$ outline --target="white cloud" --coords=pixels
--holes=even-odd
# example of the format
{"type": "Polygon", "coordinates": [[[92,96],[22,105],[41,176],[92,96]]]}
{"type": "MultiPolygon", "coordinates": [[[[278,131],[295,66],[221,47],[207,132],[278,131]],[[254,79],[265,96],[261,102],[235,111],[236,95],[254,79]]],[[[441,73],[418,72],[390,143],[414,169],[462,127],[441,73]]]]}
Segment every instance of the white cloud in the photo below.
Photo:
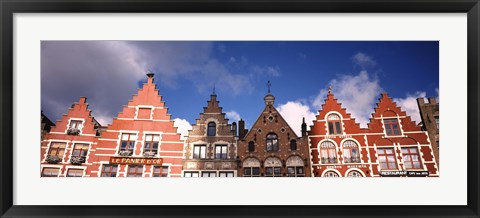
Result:
{"type": "Polygon", "coordinates": [[[353,56],[352,59],[354,63],[358,65],[363,69],[370,66],[375,66],[376,64],[376,63],[373,58],[364,53],[360,52],[359,52],[353,56]]]}
{"type": "MultiPolygon", "coordinates": [[[[362,127],[366,127],[376,102],[383,89],[380,86],[378,78],[371,78],[366,71],[362,71],[357,75],[343,75],[338,79],[331,80],[330,83],[332,87],[332,92],[342,105],[342,107],[347,109],[347,112],[351,114],[362,127]]],[[[323,104],[325,98],[326,100],[327,89],[322,89],[314,99],[312,105],[317,109],[321,109],[321,104],[323,104]]]]}
{"type": "Polygon", "coordinates": [[[277,109],[282,116],[298,136],[301,136],[301,129],[302,119],[305,118],[305,122],[307,123],[307,132],[309,129],[310,125],[313,125],[313,121],[315,118],[315,113],[311,111],[310,107],[308,105],[304,104],[303,104],[299,101],[291,102],[293,101],[288,101],[287,103],[279,105],[277,109]]]}
{"type": "Polygon", "coordinates": [[[227,112],[226,113],[226,118],[230,120],[229,121],[230,123],[235,122],[237,122],[238,124],[238,122],[241,118],[241,116],[235,111],[229,111],[227,112]]]}
{"type": "Polygon", "coordinates": [[[400,106],[402,110],[406,112],[408,116],[410,116],[413,121],[416,121],[417,125],[420,121],[421,123],[421,118],[419,112],[417,101],[416,99],[419,98],[425,98],[426,96],[426,92],[417,91],[414,95],[407,94],[407,97],[403,98],[396,98],[392,99],[397,103],[397,106],[400,106]]]}
{"type": "Polygon", "coordinates": [[[277,77],[281,75],[278,66],[260,66],[256,65],[252,67],[252,71],[256,74],[262,76],[260,75],[264,75],[270,77],[277,77]]]}
{"type": "Polygon", "coordinates": [[[188,135],[188,130],[191,130],[192,128],[191,124],[185,119],[177,118],[175,118],[174,121],[174,127],[177,127],[177,133],[180,133],[181,135],[181,140],[184,140],[186,135],[188,135]]]}

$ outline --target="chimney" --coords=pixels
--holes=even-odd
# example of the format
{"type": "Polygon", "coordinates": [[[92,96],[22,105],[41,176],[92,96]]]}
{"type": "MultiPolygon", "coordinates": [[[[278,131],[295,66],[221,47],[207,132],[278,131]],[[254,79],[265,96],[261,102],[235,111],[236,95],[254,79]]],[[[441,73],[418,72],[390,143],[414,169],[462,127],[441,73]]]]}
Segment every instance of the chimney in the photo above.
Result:
{"type": "Polygon", "coordinates": [[[231,132],[232,132],[234,136],[237,136],[237,125],[235,121],[234,123],[233,121],[232,126],[231,132]]]}
{"type": "Polygon", "coordinates": [[[426,104],[425,103],[425,102],[424,98],[417,98],[417,102],[419,106],[426,104]]]}
{"type": "Polygon", "coordinates": [[[238,122],[239,135],[239,139],[243,139],[243,138],[245,135],[245,123],[243,119],[240,119],[238,122]]]}
{"type": "Polygon", "coordinates": [[[303,117],[301,128],[302,137],[306,136],[307,132],[307,126],[305,122],[305,117],[303,117]]]}
{"type": "Polygon", "coordinates": [[[429,97],[428,100],[430,104],[436,104],[437,103],[436,98],[432,97],[429,97]]]}
{"type": "Polygon", "coordinates": [[[81,96],[79,100],[79,103],[82,104],[86,103],[86,101],[87,97],[83,96],[81,96]]]}

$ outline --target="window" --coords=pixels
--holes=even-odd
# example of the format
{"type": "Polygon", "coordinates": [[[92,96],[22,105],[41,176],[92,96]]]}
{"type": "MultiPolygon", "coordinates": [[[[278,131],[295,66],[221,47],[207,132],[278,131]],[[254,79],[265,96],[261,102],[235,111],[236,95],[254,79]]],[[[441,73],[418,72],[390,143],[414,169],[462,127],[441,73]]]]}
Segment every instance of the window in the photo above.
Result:
{"type": "Polygon", "coordinates": [[[206,157],[206,145],[195,145],[194,148],[193,159],[205,159],[206,157]]]}
{"type": "Polygon", "coordinates": [[[277,135],[273,133],[268,133],[266,137],[266,141],[267,151],[277,151],[279,150],[278,141],[277,135]]]}
{"type": "Polygon", "coordinates": [[[216,134],[216,123],[214,122],[210,122],[209,121],[208,126],[207,136],[215,136],[216,134]]]}
{"type": "Polygon", "coordinates": [[[337,163],[336,150],[336,145],[329,141],[324,141],[326,142],[322,142],[320,146],[320,151],[322,164],[330,164],[337,163]]]}
{"type": "Polygon", "coordinates": [[[227,159],[227,145],[216,145],[215,148],[216,152],[215,153],[215,158],[218,159],[227,159]]]}
{"type": "Polygon", "coordinates": [[[292,177],[304,177],[305,175],[304,167],[303,165],[305,164],[301,157],[297,156],[292,156],[288,158],[286,162],[287,170],[287,176],[292,177]]]}
{"type": "Polygon", "coordinates": [[[143,171],[143,165],[130,165],[128,169],[127,177],[142,177],[143,171]]]}
{"type": "Polygon", "coordinates": [[[219,172],[219,177],[234,177],[234,172],[230,171],[226,172],[219,172]]]}
{"type": "Polygon", "coordinates": [[[341,120],[339,115],[334,114],[332,114],[327,117],[328,122],[328,126],[329,134],[342,134],[341,120]]]}
{"type": "Polygon", "coordinates": [[[395,157],[394,150],[393,148],[378,148],[378,156],[380,164],[380,168],[386,170],[396,170],[397,168],[395,157]]]}
{"type": "Polygon", "coordinates": [[[81,169],[69,169],[67,173],[67,177],[82,177],[83,175],[83,171],[85,170],[81,169]]]}
{"type": "Polygon", "coordinates": [[[260,168],[258,167],[244,167],[244,176],[249,177],[256,177],[260,176],[260,168]]]}
{"type": "Polygon", "coordinates": [[[269,177],[280,177],[281,175],[281,167],[265,167],[265,175],[269,177]]]}
{"type": "Polygon", "coordinates": [[[114,165],[106,164],[102,166],[101,177],[116,177],[117,169],[118,169],[118,165],[114,165]]]}
{"type": "Polygon", "coordinates": [[[151,115],[152,109],[150,108],[138,108],[137,120],[138,119],[151,119],[151,115]]]}
{"type": "Polygon", "coordinates": [[[289,177],[303,177],[305,176],[304,167],[302,166],[289,166],[291,167],[287,167],[287,173],[289,177]]]}
{"type": "Polygon", "coordinates": [[[154,166],[153,168],[153,172],[152,177],[168,177],[169,167],[170,166],[154,166]]]}
{"type": "Polygon", "coordinates": [[[408,148],[404,148],[400,149],[402,150],[404,164],[406,169],[422,169],[422,164],[421,164],[419,155],[418,150],[416,147],[412,147],[408,148]]]}
{"type": "Polygon", "coordinates": [[[202,177],[216,177],[216,172],[202,172],[202,177]]]}
{"type": "Polygon", "coordinates": [[[437,129],[439,129],[439,116],[435,116],[434,119],[435,117],[435,121],[436,123],[437,129]]]}
{"type": "Polygon", "coordinates": [[[62,160],[64,155],[66,143],[60,142],[51,142],[50,149],[48,153],[48,156],[49,154],[51,158],[55,157],[59,159],[62,160]]]}
{"type": "Polygon", "coordinates": [[[69,129],[76,129],[80,130],[82,127],[83,121],[81,120],[71,120],[70,122],[69,129]]]}
{"type": "Polygon", "coordinates": [[[253,141],[250,141],[248,145],[248,152],[254,152],[255,150],[255,146],[253,141]]]}
{"type": "Polygon", "coordinates": [[[136,138],[137,140],[136,134],[132,133],[122,133],[121,138],[121,144],[120,151],[127,152],[131,155],[133,153],[135,146],[136,138]]]}
{"type": "Polygon", "coordinates": [[[84,144],[76,143],[72,152],[71,162],[81,163],[84,163],[86,159],[88,152],[89,146],[88,144],[84,144]]]}
{"type": "Polygon", "coordinates": [[[59,168],[52,168],[47,167],[43,168],[41,176],[44,177],[58,177],[59,172],[59,168]]]}
{"type": "Polygon", "coordinates": [[[144,149],[144,155],[147,154],[156,155],[158,151],[158,148],[160,136],[159,134],[146,134],[145,138],[144,149]]]}
{"type": "Polygon", "coordinates": [[[398,124],[398,120],[396,119],[384,119],[384,123],[387,136],[388,135],[400,135],[399,125],[398,124]]]}
{"type": "Polygon", "coordinates": [[[359,172],[355,170],[351,171],[347,174],[347,177],[363,177],[363,175],[359,172]]]}
{"type": "Polygon", "coordinates": [[[184,177],[199,177],[199,173],[197,172],[184,172],[184,177]]]}
{"type": "Polygon", "coordinates": [[[297,145],[296,140],[291,140],[290,143],[290,149],[293,151],[297,150],[297,145]]]}
{"type": "Polygon", "coordinates": [[[352,140],[348,140],[343,143],[343,150],[344,162],[347,163],[360,163],[360,156],[357,144],[353,141],[352,140]]]}
{"type": "Polygon", "coordinates": [[[339,177],[339,174],[333,171],[329,171],[325,173],[324,176],[325,177],[339,177]]]}

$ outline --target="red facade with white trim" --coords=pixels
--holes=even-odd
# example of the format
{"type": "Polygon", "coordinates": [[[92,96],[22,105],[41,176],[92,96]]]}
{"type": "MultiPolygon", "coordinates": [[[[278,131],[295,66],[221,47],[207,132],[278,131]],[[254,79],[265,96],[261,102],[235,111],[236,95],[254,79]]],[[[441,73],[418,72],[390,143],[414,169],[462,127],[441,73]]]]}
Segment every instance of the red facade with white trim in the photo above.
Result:
{"type": "Polygon", "coordinates": [[[315,177],[343,177],[356,176],[367,177],[390,176],[439,176],[438,170],[427,132],[421,130],[399,106],[385,93],[381,95],[367,128],[362,128],[339,102],[335,99],[333,94],[329,93],[308,134],[310,145],[312,164],[312,172],[315,177]]]}

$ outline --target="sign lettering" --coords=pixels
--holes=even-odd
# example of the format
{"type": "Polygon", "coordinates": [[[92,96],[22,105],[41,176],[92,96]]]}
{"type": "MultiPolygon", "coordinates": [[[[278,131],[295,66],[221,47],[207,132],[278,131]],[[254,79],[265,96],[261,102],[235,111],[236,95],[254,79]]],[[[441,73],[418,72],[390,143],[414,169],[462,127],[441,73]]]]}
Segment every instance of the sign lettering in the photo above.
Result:
{"type": "Polygon", "coordinates": [[[153,165],[162,165],[163,161],[163,159],[161,158],[152,158],[132,157],[110,157],[110,164],[134,164],[153,165]]]}

